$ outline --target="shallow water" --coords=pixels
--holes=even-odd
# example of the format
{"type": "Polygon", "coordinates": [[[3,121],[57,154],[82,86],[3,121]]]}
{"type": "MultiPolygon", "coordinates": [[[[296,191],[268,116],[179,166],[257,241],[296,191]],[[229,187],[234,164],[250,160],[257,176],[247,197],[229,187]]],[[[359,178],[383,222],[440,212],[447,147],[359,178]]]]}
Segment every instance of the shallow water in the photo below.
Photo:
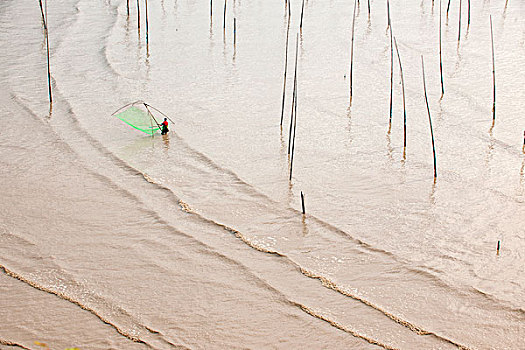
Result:
{"type": "Polygon", "coordinates": [[[214,2],[212,22],[208,5],[192,1],[150,1],[148,46],[142,7],[140,37],[134,3],[127,18],[125,1],[62,1],[48,3],[54,103],[51,115],[47,105],[45,47],[38,4],[25,0],[0,3],[2,107],[0,264],[1,268],[0,342],[33,349],[35,339],[58,349],[73,345],[83,348],[353,348],[443,349],[447,348],[520,349],[524,335],[525,157],[522,151],[523,119],[520,108],[525,73],[518,68],[525,64],[524,3],[499,1],[471,3],[471,23],[467,26],[467,3],[463,4],[461,38],[458,45],[458,3],[452,3],[448,17],[443,3],[442,33],[445,94],[442,100],[439,70],[439,3],[430,1],[391,3],[392,28],[399,46],[405,82],[407,118],[407,150],[403,159],[403,107],[400,75],[396,56],[392,128],[389,134],[390,43],[384,1],[371,1],[371,16],[364,1],[357,9],[354,49],[353,98],[349,106],[349,63],[353,4],[346,1],[306,2],[299,41],[297,127],[293,177],[289,182],[288,140],[295,42],[301,9],[300,1],[292,2],[285,123],[280,127],[287,16],[282,2],[229,1],[225,32],[222,27],[222,3],[214,2]],[[110,116],[121,105],[141,99],[160,109],[174,119],[169,137],[146,137],[110,116]],[[421,54],[425,59],[426,79],[437,151],[438,177],[434,183],[432,149],[421,76],[421,54]],[[489,15],[493,14],[497,94],[496,122],[492,124],[492,70],[489,15]],[[305,192],[307,216],[301,216],[300,191],[305,192]],[[237,19],[236,46],[233,42],[233,17],[237,19]]]}

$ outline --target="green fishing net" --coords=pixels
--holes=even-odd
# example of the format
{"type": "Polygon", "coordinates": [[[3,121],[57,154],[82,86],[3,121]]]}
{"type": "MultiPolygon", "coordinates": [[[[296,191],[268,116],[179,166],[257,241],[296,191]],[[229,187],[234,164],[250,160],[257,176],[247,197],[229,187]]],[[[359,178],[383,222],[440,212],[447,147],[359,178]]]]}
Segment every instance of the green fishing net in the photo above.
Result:
{"type": "Polygon", "coordinates": [[[143,109],[136,106],[132,106],[125,109],[125,110],[114,115],[122,121],[134,128],[143,132],[147,134],[151,135],[158,131],[159,129],[155,121],[149,112],[145,108],[143,109]]]}

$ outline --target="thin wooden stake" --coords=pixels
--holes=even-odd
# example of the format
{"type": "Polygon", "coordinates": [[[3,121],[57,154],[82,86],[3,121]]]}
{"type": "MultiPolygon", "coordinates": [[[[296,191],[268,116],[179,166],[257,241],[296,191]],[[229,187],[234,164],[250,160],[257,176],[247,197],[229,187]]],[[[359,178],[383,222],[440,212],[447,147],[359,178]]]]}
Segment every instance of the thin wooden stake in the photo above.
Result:
{"type": "Polygon", "coordinates": [[[387,0],[387,28],[391,26],[390,7],[389,2],[389,0],[387,0]]]}
{"type": "MultiPolygon", "coordinates": [[[[151,108],[159,113],[164,117],[169,120],[172,124],[175,124],[175,122],[167,115],[158,109],[151,105],[144,103],[144,105],[150,108],[151,108]]],[[[123,108],[122,106],[121,110],[123,108]]]]}
{"type": "Polygon", "coordinates": [[[288,56],[289,33],[290,27],[291,15],[290,17],[291,12],[289,12],[287,30],[286,40],[285,57],[285,62],[284,77],[283,88],[282,107],[280,125],[282,127],[283,120],[284,116],[284,112],[286,93],[287,70],[288,56]]]}
{"type": "Polygon", "coordinates": [[[236,45],[236,18],[234,18],[234,27],[233,31],[234,37],[234,48],[236,45]]]}
{"type": "Polygon", "coordinates": [[[458,45],[460,41],[461,32],[461,28],[462,6],[462,0],[460,0],[459,7],[459,17],[458,34],[458,45]]]}
{"type": "Polygon", "coordinates": [[[448,19],[448,17],[450,6],[451,0],[448,1],[447,9],[446,14],[448,19]]]}
{"type": "Polygon", "coordinates": [[[495,61],[493,33],[492,18],[491,14],[490,17],[491,35],[492,53],[493,73],[493,122],[495,121],[496,111],[496,86],[495,65],[495,61]]]}
{"type": "Polygon", "coordinates": [[[210,20],[212,20],[213,12],[213,0],[210,0],[210,20]]]}
{"type": "MultiPolygon", "coordinates": [[[[144,104],[144,105],[148,112],[151,117],[152,117],[156,124],[160,132],[161,131],[162,133],[162,130],[159,123],[158,122],[151,111],[150,111],[149,107],[151,107],[145,103],[144,104]]],[[[154,136],[154,134],[151,135],[154,136]]]]}
{"type": "MultiPolygon", "coordinates": [[[[390,18],[390,13],[388,10],[388,18],[390,35],[391,51],[391,73],[390,78],[391,76],[390,82],[391,80],[390,99],[390,111],[389,126],[388,133],[392,132],[391,131],[392,120],[393,108],[393,82],[394,78],[393,67],[394,62],[393,51],[393,39],[392,28],[390,18]]],[[[387,0],[387,5],[389,9],[389,3],[387,0]]]]}
{"type": "Polygon", "coordinates": [[[470,0],[468,0],[468,24],[467,28],[469,28],[470,24],[470,17],[471,17],[470,15],[471,13],[470,0]]]}
{"type": "Polygon", "coordinates": [[[145,11],[146,29],[146,40],[147,48],[149,51],[149,30],[148,13],[148,5],[147,0],[145,0],[145,11]]]}
{"type": "Polygon", "coordinates": [[[422,67],[423,83],[424,89],[424,93],[429,119],[429,123],[432,142],[433,153],[434,163],[434,179],[438,178],[437,177],[437,166],[436,155],[434,138],[433,131],[431,116],[428,100],[427,93],[426,85],[425,76],[424,62],[423,55],[421,55],[422,67]]]}
{"type": "Polygon", "coordinates": [[[440,12],[439,35],[439,49],[440,67],[441,87],[441,99],[443,98],[444,94],[444,88],[443,73],[442,52],[442,0],[440,0],[440,5],[439,3],[440,8],[440,12]]]}
{"type": "Polygon", "coordinates": [[[368,0],[368,16],[370,20],[371,11],[370,2],[370,1],[371,0],[368,0]]]}
{"type": "Polygon", "coordinates": [[[51,108],[53,100],[52,97],[51,79],[50,68],[50,59],[49,40],[47,20],[47,0],[45,5],[45,9],[44,11],[44,6],[42,4],[42,0],[39,0],[40,9],[41,9],[42,20],[44,31],[44,35],[46,43],[47,66],[48,86],[48,93],[50,106],[50,110],[51,108]]]}
{"type": "Polygon", "coordinates": [[[290,124],[289,134],[288,151],[288,155],[290,155],[291,150],[292,136],[293,126],[294,116],[296,109],[296,102],[297,94],[296,96],[297,86],[297,75],[298,55],[298,51],[299,33],[297,33],[296,42],[296,47],[295,66],[294,81],[294,85],[292,101],[291,115],[290,124]],[[294,110],[295,107],[295,112],[294,110]]]}
{"type": "Polygon", "coordinates": [[[42,21],[43,27],[46,32],[47,29],[46,20],[45,18],[44,9],[42,4],[42,0],[39,0],[40,9],[41,11],[42,21]]]}
{"type": "Polygon", "coordinates": [[[499,255],[500,249],[500,240],[498,240],[497,247],[497,255],[499,255]]]}
{"type": "Polygon", "coordinates": [[[300,31],[302,32],[303,21],[304,9],[304,5],[305,1],[303,0],[302,3],[301,15],[300,24],[300,31]]]}
{"type": "Polygon", "coordinates": [[[137,21],[139,34],[140,34],[140,5],[139,0],[137,0],[137,19],[138,17],[137,21]]]}
{"type": "Polygon", "coordinates": [[[353,17],[352,28],[351,49],[350,71],[350,106],[352,102],[353,92],[353,61],[354,41],[355,24],[356,12],[356,8],[357,0],[354,0],[354,6],[353,17]]]}
{"type": "Polygon", "coordinates": [[[46,40],[47,60],[47,65],[48,85],[48,91],[50,106],[51,107],[53,102],[52,93],[51,83],[50,64],[50,56],[49,41],[49,37],[47,21],[47,15],[46,18],[46,27],[45,34],[46,40]]]}
{"type": "Polygon", "coordinates": [[[302,191],[301,192],[301,198],[302,210],[302,214],[305,215],[305,210],[304,195],[302,191]]]}
{"type": "Polygon", "coordinates": [[[296,83],[296,79],[294,77],[294,86],[292,96],[291,116],[290,119],[289,136],[287,152],[288,156],[290,155],[291,151],[292,137],[293,125],[294,115],[295,111],[294,111],[296,95],[296,87],[297,87],[296,83]]]}
{"type": "Polygon", "coordinates": [[[398,58],[399,62],[402,86],[403,98],[404,119],[404,146],[403,157],[405,160],[406,156],[406,109],[405,94],[404,79],[401,60],[398,48],[397,42],[395,37],[394,36],[394,41],[398,58]]]}
{"type": "Polygon", "coordinates": [[[129,0],[126,1],[127,9],[127,16],[129,19],[129,0]]]}
{"type": "Polygon", "coordinates": [[[290,175],[289,179],[290,181],[292,180],[293,166],[294,155],[295,145],[296,127],[297,115],[297,88],[296,90],[295,105],[294,107],[295,109],[293,133],[292,147],[291,154],[290,171],[290,175]]]}
{"type": "Polygon", "coordinates": [[[226,23],[226,14],[227,4],[227,0],[225,0],[224,3],[224,7],[223,24],[223,31],[225,31],[226,23]]]}

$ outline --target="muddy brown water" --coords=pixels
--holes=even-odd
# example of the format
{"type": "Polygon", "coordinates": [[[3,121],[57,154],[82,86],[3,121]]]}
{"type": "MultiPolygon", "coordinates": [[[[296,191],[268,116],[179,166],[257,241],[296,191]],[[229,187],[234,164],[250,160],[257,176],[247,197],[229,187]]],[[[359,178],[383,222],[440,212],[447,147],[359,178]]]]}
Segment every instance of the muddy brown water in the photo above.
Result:
{"type": "Polygon", "coordinates": [[[399,70],[394,61],[394,103],[392,131],[388,133],[390,86],[390,42],[386,18],[386,1],[372,0],[370,18],[365,1],[357,7],[354,50],[353,99],[349,106],[349,65],[353,2],[337,0],[305,2],[303,29],[299,37],[297,126],[293,179],[288,181],[288,141],[295,42],[302,2],[293,0],[284,124],[280,129],[287,12],[282,1],[228,1],[225,32],[222,27],[223,3],[215,2],[212,21],[208,2],[168,0],[149,3],[149,46],[145,41],[144,7],[140,36],[134,2],[127,18],[125,1],[60,0],[48,3],[51,68],[55,103],[50,115],[47,103],[45,47],[38,3],[26,0],[0,2],[1,81],[0,188],[0,348],[39,348],[34,341],[46,342],[53,350],[74,346],[84,349],[266,349],[324,348],[337,349],[521,349],[525,335],[525,156],[522,149],[525,125],[522,110],[525,55],[525,3],[498,1],[471,2],[471,23],[467,26],[467,2],[463,2],[461,41],[457,44],[459,2],[452,2],[448,17],[443,3],[442,29],[445,94],[442,100],[439,71],[439,1],[391,3],[392,28],[401,52],[407,101],[407,150],[403,159],[403,110],[399,70]],[[134,100],[144,100],[171,116],[169,136],[149,137],[110,117],[113,111],[134,100]],[[421,75],[421,54],[424,58],[437,153],[438,177],[434,183],[432,150],[421,75]],[[492,13],[494,28],[497,96],[496,123],[492,125],[492,66],[489,17],[492,13]],[[305,192],[307,216],[301,216],[300,191],[305,192]],[[233,42],[233,18],[237,21],[236,46],[233,42]]]}

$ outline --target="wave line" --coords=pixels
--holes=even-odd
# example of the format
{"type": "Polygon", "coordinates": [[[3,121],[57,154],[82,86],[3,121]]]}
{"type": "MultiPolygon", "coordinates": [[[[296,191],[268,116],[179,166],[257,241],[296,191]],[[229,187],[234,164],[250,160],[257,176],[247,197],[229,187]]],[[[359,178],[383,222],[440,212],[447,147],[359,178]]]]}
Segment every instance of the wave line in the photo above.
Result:
{"type": "Polygon", "coordinates": [[[22,282],[27,284],[32,287],[36,289],[56,296],[60,298],[70,302],[76,305],[82,309],[87,311],[91,313],[101,320],[104,323],[112,327],[121,335],[132,341],[137,343],[141,343],[147,346],[152,349],[154,349],[152,346],[139,338],[130,334],[126,332],[116,325],[112,323],[99,314],[94,310],[88,307],[68,296],[60,292],[47,288],[27,279],[20,275],[12,271],[0,263],[0,270],[5,274],[22,282]]]}
{"type": "Polygon", "coordinates": [[[31,350],[31,349],[24,346],[20,344],[13,342],[2,339],[0,339],[0,344],[3,345],[14,347],[16,347],[27,350],[31,350]]]}

